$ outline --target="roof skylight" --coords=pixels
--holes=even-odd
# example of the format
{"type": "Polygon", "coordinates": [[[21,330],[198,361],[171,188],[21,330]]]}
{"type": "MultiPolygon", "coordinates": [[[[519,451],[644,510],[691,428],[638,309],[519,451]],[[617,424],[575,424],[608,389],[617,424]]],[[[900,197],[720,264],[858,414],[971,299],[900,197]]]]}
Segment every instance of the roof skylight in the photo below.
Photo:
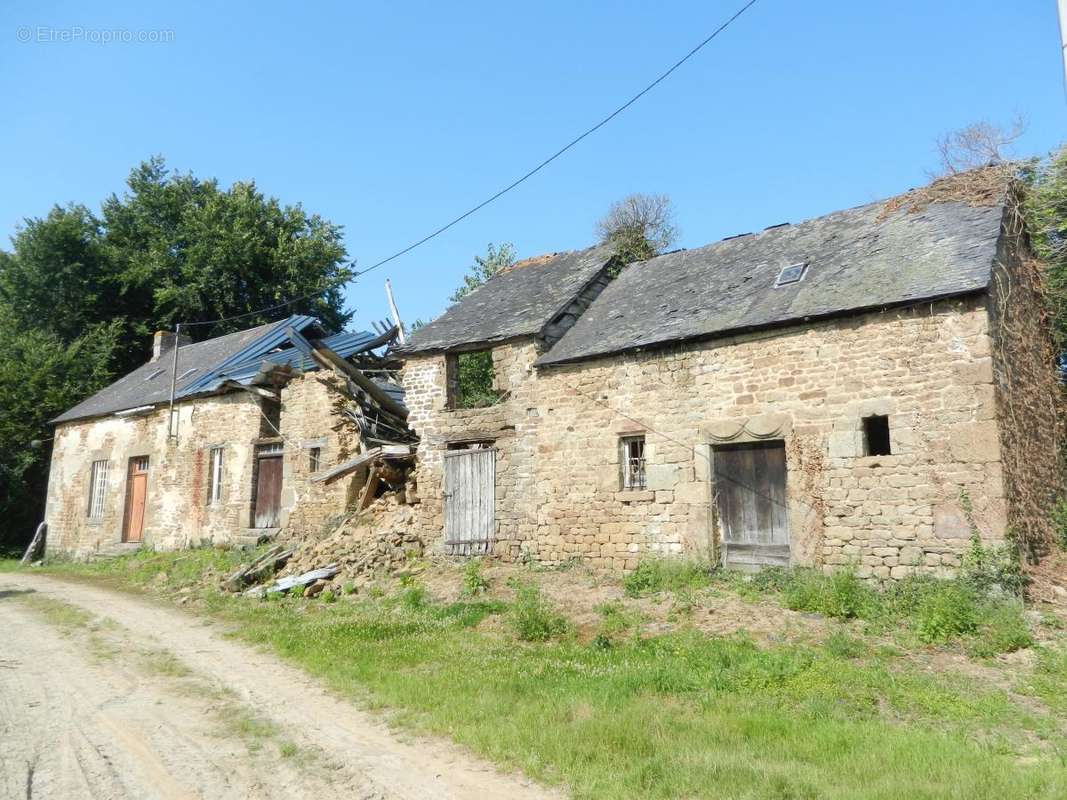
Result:
{"type": "Polygon", "coordinates": [[[807,262],[802,262],[785,267],[781,270],[775,283],[775,288],[801,281],[806,273],[807,266],[807,262]]]}

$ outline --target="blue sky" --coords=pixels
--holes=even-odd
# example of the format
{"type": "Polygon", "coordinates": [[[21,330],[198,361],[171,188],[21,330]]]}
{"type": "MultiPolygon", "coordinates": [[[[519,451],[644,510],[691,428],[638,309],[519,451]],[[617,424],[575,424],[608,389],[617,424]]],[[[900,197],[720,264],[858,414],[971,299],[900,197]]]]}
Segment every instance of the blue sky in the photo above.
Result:
{"type": "MultiPolygon", "coordinates": [[[[263,191],[344,224],[349,255],[364,267],[419,238],[511,181],[642,87],[733,13],[742,1],[475,3],[183,3],[115,2],[90,10],[84,3],[7,0],[0,12],[0,176],[0,236],[8,237],[23,217],[44,215],[54,202],[82,201],[92,206],[122,186],[130,167],[152,154],[163,154],[172,167],[224,182],[254,179],[263,191]],[[62,31],[170,31],[164,43],[37,41],[40,28],[62,31]]],[[[391,276],[403,316],[428,318],[441,312],[471,261],[490,242],[513,241],[521,257],[591,244],[593,224],[612,202],[633,191],[667,193],[673,198],[684,248],[870,201],[922,183],[937,161],[933,143],[941,133],[982,118],[1002,123],[1021,113],[1029,123],[1017,154],[1043,153],[1067,138],[1067,110],[1053,0],[800,3],[760,0],[742,19],[648,96],[527,183],[429,244],[360,280],[348,293],[359,326],[387,315],[381,281],[391,276]]]]}

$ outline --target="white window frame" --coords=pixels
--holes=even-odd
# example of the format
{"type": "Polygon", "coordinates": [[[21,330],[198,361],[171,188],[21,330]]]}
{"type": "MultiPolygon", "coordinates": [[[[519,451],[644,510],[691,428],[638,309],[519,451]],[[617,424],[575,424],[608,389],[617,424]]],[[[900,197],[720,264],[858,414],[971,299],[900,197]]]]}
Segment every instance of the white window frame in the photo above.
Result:
{"type": "Polygon", "coordinates": [[[638,491],[647,489],[645,437],[643,434],[620,437],[621,480],[622,489],[628,491],[638,491]]]}
{"type": "Polygon", "coordinates": [[[208,502],[210,506],[216,506],[220,504],[222,499],[223,475],[224,457],[223,452],[224,448],[220,446],[212,448],[209,452],[209,469],[210,473],[208,502]]]}
{"type": "Polygon", "coordinates": [[[89,501],[87,512],[88,520],[98,520],[103,517],[105,508],[110,467],[110,462],[106,459],[92,461],[90,472],[89,501]]]}

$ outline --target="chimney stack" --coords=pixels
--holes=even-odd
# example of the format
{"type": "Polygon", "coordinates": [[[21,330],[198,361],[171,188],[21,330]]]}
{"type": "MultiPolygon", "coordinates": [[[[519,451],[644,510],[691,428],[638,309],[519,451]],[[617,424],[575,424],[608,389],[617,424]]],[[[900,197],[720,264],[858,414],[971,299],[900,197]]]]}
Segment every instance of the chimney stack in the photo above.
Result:
{"type": "MultiPolygon", "coordinates": [[[[153,337],[153,346],[151,362],[159,361],[163,356],[174,348],[176,338],[175,333],[168,331],[156,331],[153,337]]],[[[178,343],[181,348],[192,344],[191,338],[187,334],[182,334],[178,343]]]]}

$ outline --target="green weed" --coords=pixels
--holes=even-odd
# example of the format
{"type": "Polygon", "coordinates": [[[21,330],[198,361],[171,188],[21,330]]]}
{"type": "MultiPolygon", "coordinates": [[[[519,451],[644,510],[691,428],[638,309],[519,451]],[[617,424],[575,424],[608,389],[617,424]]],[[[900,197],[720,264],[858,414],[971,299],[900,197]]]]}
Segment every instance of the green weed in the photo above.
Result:
{"type": "Polygon", "coordinates": [[[469,597],[474,597],[487,592],[490,587],[489,581],[481,574],[482,560],[477,558],[472,558],[466,564],[464,568],[462,580],[462,595],[469,597]]]}
{"type": "Polygon", "coordinates": [[[636,598],[664,591],[701,588],[708,586],[711,581],[711,569],[706,563],[679,558],[655,558],[642,560],[632,572],[626,575],[623,581],[624,590],[628,596],[636,598]]]}
{"type": "Polygon", "coordinates": [[[879,606],[876,591],[862,581],[850,570],[838,570],[826,576],[814,570],[795,570],[791,581],[784,584],[783,595],[784,604],[792,610],[818,613],[832,618],[845,619],[871,617],[879,606]]]}
{"type": "Polygon", "coordinates": [[[570,626],[565,617],[554,608],[542,597],[539,587],[532,584],[519,584],[515,590],[515,599],[509,611],[509,622],[517,637],[521,640],[531,642],[544,642],[562,635],[567,632],[570,626]]]}

